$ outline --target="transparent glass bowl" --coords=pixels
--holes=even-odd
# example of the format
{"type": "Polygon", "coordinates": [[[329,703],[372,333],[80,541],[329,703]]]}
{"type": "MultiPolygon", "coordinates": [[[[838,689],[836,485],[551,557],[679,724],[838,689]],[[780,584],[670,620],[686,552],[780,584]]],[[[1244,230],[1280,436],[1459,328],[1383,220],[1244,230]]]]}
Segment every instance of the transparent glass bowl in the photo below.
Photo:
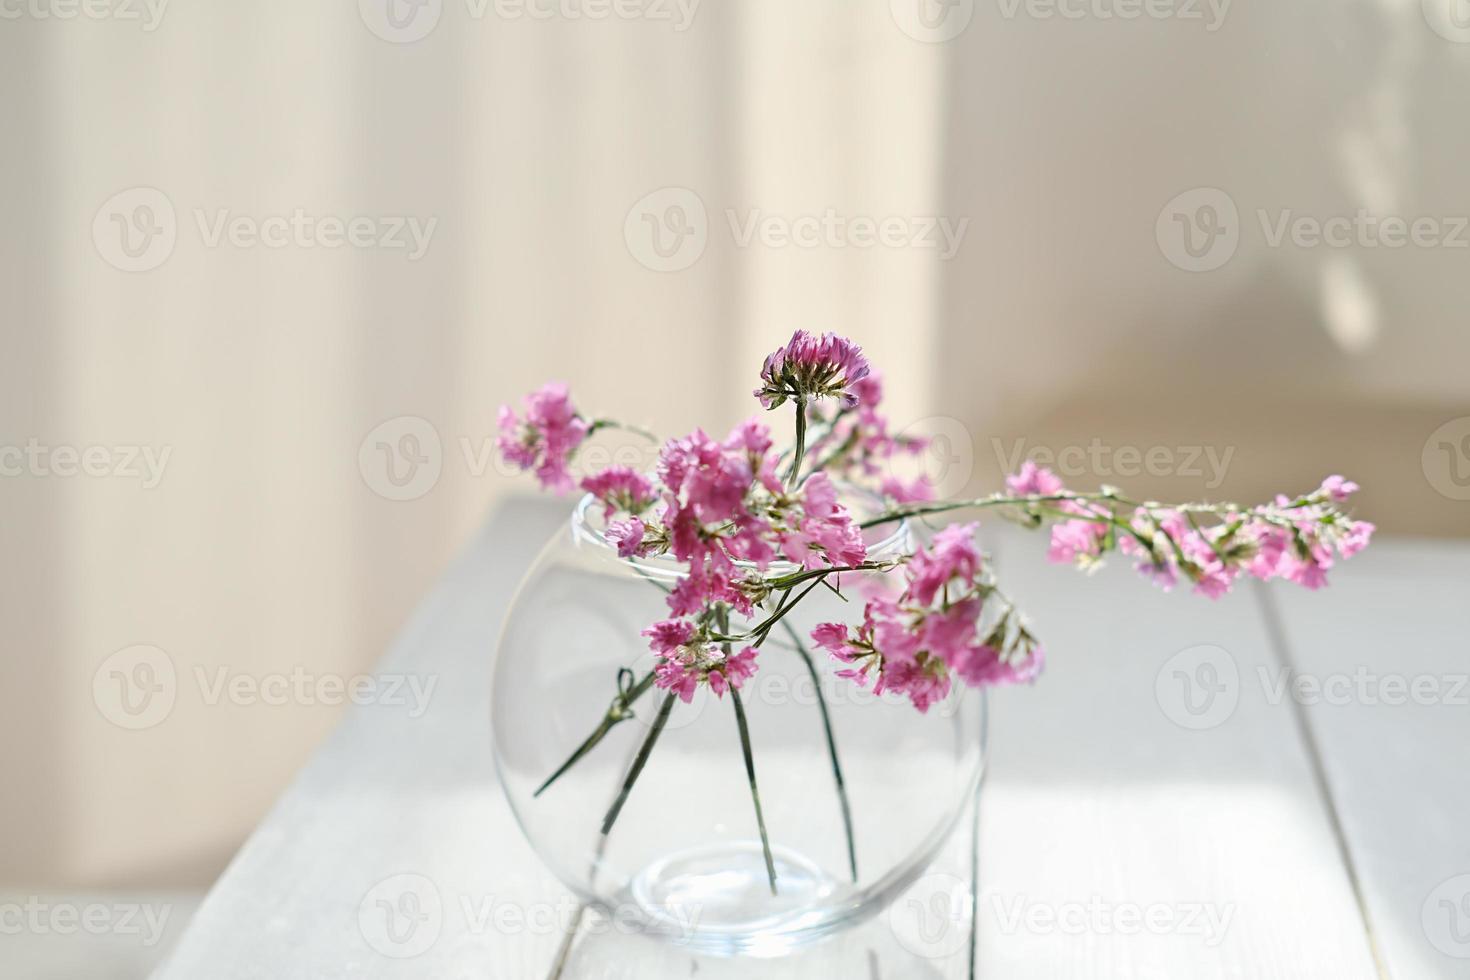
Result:
{"type": "MultiPolygon", "coordinates": [[[[678,702],[608,836],[601,825],[649,731],[664,692],[652,688],[634,703],[634,717],[613,725],[599,743],[541,793],[535,792],[600,725],[618,691],[654,665],[642,628],[668,615],[664,592],[684,571],[673,559],[621,560],[601,534],[601,509],[589,496],[576,507],[569,529],[554,536],[530,569],[506,618],[494,671],[491,716],[497,772],[519,824],[542,861],[576,894],[627,926],[712,954],[777,956],[865,920],[885,908],[926,869],[978,785],[983,767],[986,709],[983,693],[957,685],[948,699],[921,715],[905,699],[875,695],[836,675],[832,659],[809,643],[810,626],[826,620],[857,621],[863,607],[858,575],[844,575],[846,602],[818,587],[787,618],[810,655],[812,669],[779,625],[761,651],[758,671],[742,689],[762,805],[776,866],[776,895],[771,894],[732,703],[702,689],[691,704],[678,702]],[[817,692],[826,705],[851,816],[852,855],[817,692]]],[[[870,558],[889,557],[911,549],[909,529],[902,526],[869,546],[870,558]]]]}

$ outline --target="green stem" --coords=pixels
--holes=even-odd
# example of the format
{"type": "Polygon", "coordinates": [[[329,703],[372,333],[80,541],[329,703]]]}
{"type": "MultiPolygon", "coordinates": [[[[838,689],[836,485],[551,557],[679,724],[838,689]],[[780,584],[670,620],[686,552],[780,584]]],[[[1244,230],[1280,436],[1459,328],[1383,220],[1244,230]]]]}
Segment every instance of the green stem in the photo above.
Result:
{"type": "Polygon", "coordinates": [[[677,696],[671,692],[666,695],[653,724],[634,761],[615,800],[605,817],[600,832],[605,836],[610,832],[628,797],[635,782],[643,770],[660,735],[665,727],[677,696]]]}
{"type": "Polygon", "coordinates": [[[898,508],[860,523],[861,528],[866,529],[911,517],[942,513],[963,509],[974,509],[1004,506],[1021,506],[1039,503],[1073,501],[1112,501],[1128,505],[1133,504],[1114,495],[1101,493],[1093,494],[1060,493],[1048,495],[1015,495],[997,494],[987,497],[963,501],[930,503],[898,508]]]}
{"type": "Polygon", "coordinates": [[[757,638],[754,645],[758,648],[764,643],[774,625],[779,622],[813,589],[824,580],[820,578],[797,595],[796,599],[789,603],[785,603],[785,597],[789,595],[791,586],[783,594],[783,599],[776,612],[765,621],[750,632],[748,636],[757,638]]]}
{"type": "Polygon", "coordinates": [[[652,442],[656,443],[660,441],[656,434],[645,428],[611,419],[598,419],[590,422],[587,434],[589,438],[598,431],[605,429],[616,429],[629,432],[640,436],[652,442]]]}
{"type": "Polygon", "coordinates": [[[787,480],[788,487],[795,487],[805,452],[805,446],[807,426],[807,407],[805,395],[797,395],[794,401],[796,409],[795,442],[793,458],[787,480]]]}
{"type": "Polygon", "coordinates": [[[601,722],[561,766],[556,769],[533,793],[533,797],[537,797],[599,743],[617,724],[634,716],[631,707],[653,684],[656,675],[651,671],[626,691],[622,691],[614,698],[601,722]]]}
{"type": "Polygon", "coordinates": [[[756,815],[771,892],[773,896],[777,894],[776,875],[773,858],[759,794],[746,715],[737,689],[731,687],[729,692],[731,696],[740,736],[742,752],[756,815]]]}
{"type": "Polygon", "coordinates": [[[771,580],[766,584],[773,589],[787,588],[814,578],[821,578],[830,574],[853,571],[883,571],[895,566],[898,562],[894,560],[865,562],[855,565],[810,569],[780,577],[771,580]]]}
{"type": "Polygon", "coordinates": [[[827,703],[821,688],[819,674],[813,659],[794,628],[784,620],[781,624],[788,635],[805,666],[813,683],[821,716],[829,757],[838,795],[846,839],[851,876],[854,883],[859,879],[855,850],[855,837],[851,809],[839,758],[827,703]]]}

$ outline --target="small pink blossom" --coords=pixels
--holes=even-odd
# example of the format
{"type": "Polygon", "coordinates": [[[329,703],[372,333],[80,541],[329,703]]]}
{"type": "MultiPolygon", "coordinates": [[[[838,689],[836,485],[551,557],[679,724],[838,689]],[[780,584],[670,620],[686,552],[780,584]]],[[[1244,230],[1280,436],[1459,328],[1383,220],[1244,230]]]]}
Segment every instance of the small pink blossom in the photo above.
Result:
{"type": "Polygon", "coordinates": [[[1016,473],[1005,477],[1008,490],[1014,494],[1032,496],[1049,496],[1061,493],[1064,489],[1063,483],[1051,470],[1039,466],[1030,459],[1024,461],[1016,473]]]}
{"type": "Polygon", "coordinates": [[[1009,685],[1034,682],[1044,666],[1045,659],[1043,649],[1039,646],[1033,646],[1021,657],[1008,660],[1003,659],[1001,652],[992,646],[982,644],[968,647],[952,666],[964,682],[971,687],[982,687],[1009,685]]]}
{"type": "Polygon", "coordinates": [[[869,374],[869,365],[860,348],[849,340],[830,332],[820,337],[798,329],[788,343],[767,356],[761,372],[762,386],[753,392],[767,409],[775,409],[791,397],[803,400],[835,396],[845,408],[853,408],[860,402],[854,386],[869,374]]]}
{"type": "Polygon", "coordinates": [[[1338,542],[1339,554],[1344,558],[1349,558],[1366,548],[1376,528],[1374,524],[1366,521],[1355,521],[1350,523],[1347,530],[1343,533],[1338,542]]]}
{"type": "Polygon", "coordinates": [[[695,632],[692,622],[682,619],[667,619],[658,621],[643,630],[642,635],[650,638],[650,647],[655,653],[668,654],[691,642],[695,632]]]}
{"type": "Polygon", "coordinates": [[[636,516],[627,520],[610,522],[604,533],[605,538],[616,546],[619,558],[642,557],[647,556],[643,545],[646,529],[644,522],[636,516]]]}
{"type": "Polygon", "coordinates": [[[838,502],[835,488],[825,473],[819,471],[806,480],[800,491],[801,505],[799,511],[793,512],[789,528],[781,537],[781,549],[787,559],[809,569],[858,565],[866,560],[866,546],[860,528],[847,509],[838,502]]]}
{"type": "Polygon", "coordinates": [[[507,405],[499,409],[497,447],[507,461],[523,470],[534,469],[536,477],[543,487],[563,494],[574,487],[568,467],[570,457],[586,437],[590,427],[571,404],[566,384],[550,383],[525,397],[526,414],[523,420],[507,405]]]}
{"type": "Polygon", "coordinates": [[[881,483],[881,494],[899,504],[929,502],[935,500],[935,490],[927,478],[922,475],[906,481],[894,476],[888,476],[881,483]]]}
{"type": "Polygon", "coordinates": [[[1324,494],[1333,501],[1339,503],[1346,502],[1351,495],[1360,489],[1358,484],[1339,475],[1334,474],[1325,479],[1318,491],[1319,494],[1324,494]]]}
{"type": "Polygon", "coordinates": [[[1088,562],[1100,556],[1102,543],[1106,534],[1107,526],[1101,522],[1078,519],[1070,519],[1054,525],[1051,532],[1051,544],[1047,555],[1051,561],[1060,563],[1077,562],[1088,562]]]}
{"type": "Polygon", "coordinates": [[[654,670],[656,686],[674,693],[687,703],[691,701],[699,685],[704,682],[720,698],[729,689],[739,689],[756,671],[757,649],[748,646],[727,657],[720,645],[688,639],[676,646],[669,646],[661,642],[655,649],[659,661],[654,670]]]}
{"type": "Polygon", "coordinates": [[[585,478],[581,482],[582,489],[596,497],[604,506],[604,516],[609,517],[620,511],[636,516],[646,510],[656,499],[654,487],[646,476],[626,466],[613,466],[585,478]]]}
{"type": "Polygon", "coordinates": [[[942,588],[954,580],[962,592],[971,588],[980,569],[981,556],[974,539],[979,523],[972,522],[967,524],[947,526],[936,534],[930,547],[916,552],[906,565],[905,572],[910,584],[910,592],[918,603],[929,606],[942,588]]]}
{"type": "Polygon", "coordinates": [[[833,622],[819,623],[810,633],[813,640],[819,647],[832,653],[841,655],[845,651],[848,637],[848,628],[845,624],[833,622]]]}

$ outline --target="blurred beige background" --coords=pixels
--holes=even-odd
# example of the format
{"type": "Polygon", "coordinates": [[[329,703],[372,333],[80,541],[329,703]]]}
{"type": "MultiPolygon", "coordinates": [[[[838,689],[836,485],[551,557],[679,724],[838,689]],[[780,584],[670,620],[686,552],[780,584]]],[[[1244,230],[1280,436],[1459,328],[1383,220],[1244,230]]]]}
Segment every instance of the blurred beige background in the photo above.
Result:
{"type": "Polygon", "coordinates": [[[1416,0],[1302,0],[1198,7],[1203,18],[1064,16],[1042,2],[636,3],[600,18],[577,6],[469,0],[104,4],[100,20],[39,0],[0,22],[0,175],[0,447],[5,649],[0,664],[0,886],[67,888],[205,887],[344,709],[314,698],[211,698],[197,678],[348,677],[369,669],[423,592],[499,496],[529,488],[488,460],[496,407],[551,376],[569,381],[585,408],[672,431],[725,427],[756,408],[748,396],[761,356],[797,327],[847,332],[887,371],[893,418],[944,435],[929,464],[947,494],[987,490],[1009,458],[1049,452],[1074,484],[1116,482],[1152,495],[1251,497],[1309,488],[1337,469],[1365,484],[1358,510],[1390,531],[1446,536],[1470,533],[1470,232],[1466,232],[1470,39],[1416,0]],[[178,683],[171,711],[130,728],[115,687],[158,658],[165,654],[178,683]],[[1432,219],[1416,242],[1390,247],[1354,228],[1338,244],[1312,243],[1311,224],[1363,210],[1376,221],[1432,219]]]}

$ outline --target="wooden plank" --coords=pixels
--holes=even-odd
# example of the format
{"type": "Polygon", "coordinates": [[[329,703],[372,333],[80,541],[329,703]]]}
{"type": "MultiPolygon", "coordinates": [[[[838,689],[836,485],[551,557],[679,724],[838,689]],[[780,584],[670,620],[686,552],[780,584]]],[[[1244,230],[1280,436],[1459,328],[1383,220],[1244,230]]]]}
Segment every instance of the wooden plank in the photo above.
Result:
{"type": "Polygon", "coordinates": [[[1470,545],[1387,539],[1334,572],[1331,587],[1313,596],[1272,590],[1293,672],[1290,684],[1279,673],[1253,679],[1288,711],[1300,706],[1318,747],[1377,940],[1391,976],[1408,980],[1470,976],[1470,681],[1470,545]]]}
{"type": "Polygon", "coordinates": [[[1120,561],[1085,582],[1078,571],[1046,563],[1044,539],[1014,528],[1000,533],[1002,581],[1029,612],[1050,653],[1050,667],[1034,689],[1005,691],[995,698],[992,764],[982,826],[979,975],[1008,977],[1257,978],[1373,978],[1376,974],[1364,929],[1302,744],[1289,719],[1234,678],[1274,663],[1262,617],[1248,593],[1215,604],[1197,595],[1160,593],[1120,561]]]}

